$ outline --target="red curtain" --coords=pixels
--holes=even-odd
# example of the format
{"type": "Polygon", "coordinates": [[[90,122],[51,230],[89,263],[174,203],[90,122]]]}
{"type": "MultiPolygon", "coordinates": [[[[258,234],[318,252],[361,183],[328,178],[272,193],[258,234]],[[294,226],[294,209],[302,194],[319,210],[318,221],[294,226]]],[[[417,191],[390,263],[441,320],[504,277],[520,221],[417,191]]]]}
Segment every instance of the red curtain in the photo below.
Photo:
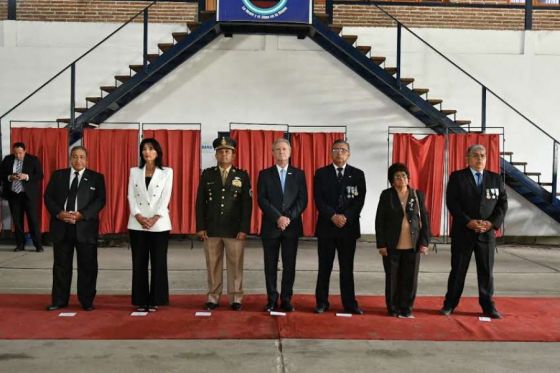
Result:
{"type": "Polygon", "coordinates": [[[467,167],[466,158],[466,153],[469,146],[476,144],[481,144],[486,147],[487,159],[486,169],[500,174],[500,139],[498,134],[489,134],[469,133],[467,134],[450,134],[448,138],[449,140],[449,174],[454,171],[467,167]]]}
{"type": "MultiPolygon", "coordinates": [[[[26,143],[26,151],[38,157],[41,163],[44,175],[42,183],[42,193],[43,195],[51,175],[56,169],[68,167],[68,130],[63,128],[11,128],[11,143],[18,142],[26,143]]],[[[44,204],[42,195],[39,214],[41,220],[40,227],[41,232],[47,232],[49,229],[49,224],[50,216],[44,204]]]]}
{"type": "Polygon", "coordinates": [[[88,149],[88,168],[104,174],[106,189],[106,204],[100,215],[100,234],[106,234],[127,232],[127,227],[129,212],[127,196],[130,168],[137,166],[139,157],[138,148],[138,129],[110,129],[106,130],[90,129],[84,129],[83,145],[88,149]]]}
{"type": "Polygon", "coordinates": [[[293,166],[301,169],[305,172],[308,194],[308,206],[304,211],[302,216],[304,236],[314,236],[317,217],[317,210],[314,203],[313,182],[313,178],[316,170],[332,162],[331,153],[331,148],[334,141],[340,139],[345,139],[345,133],[298,133],[291,133],[291,139],[292,151],[291,162],[293,166]]]}
{"type": "Polygon", "coordinates": [[[274,164],[274,159],[272,153],[272,144],[275,139],[285,136],[283,131],[261,130],[230,130],[230,137],[237,141],[237,153],[235,163],[236,166],[247,171],[250,177],[253,194],[253,205],[250,234],[259,234],[262,217],[260,209],[258,208],[257,195],[257,181],[260,170],[270,167],[274,164]]]}
{"type": "Polygon", "coordinates": [[[196,193],[200,178],[201,150],[201,139],[199,130],[171,130],[159,129],[157,130],[143,130],[143,138],[155,138],[162,146],[164,155],[163,157],[165,165],[172,168],[174,177],[172,195],[169,208],[172,225],[172,229],[171,233],[178,234],[194,234],[196,229],[195,210],[196,193]]]}
{"type": "Polygon", "coordinates": [[[445,139],[444,135],[431,135],[427,136],[422,139],[417,139],[411,134],[394,134],[393,139],[393,163],[398,162],[405,164],[408,168],[410,172],[410,186],[424,192],[426,196],[426,206],[429,212],[431,233],[434,237],[440,236],[440,232],[442,209],[443,190],[444,156],[445,139]]]}

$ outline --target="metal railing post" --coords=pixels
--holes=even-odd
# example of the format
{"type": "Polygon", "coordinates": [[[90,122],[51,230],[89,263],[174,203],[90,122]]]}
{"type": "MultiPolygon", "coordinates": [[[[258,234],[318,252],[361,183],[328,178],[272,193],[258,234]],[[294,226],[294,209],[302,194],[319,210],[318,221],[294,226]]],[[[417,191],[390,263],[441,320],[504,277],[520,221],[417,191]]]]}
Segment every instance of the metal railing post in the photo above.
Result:
{"type": "Polygon", "coordinates": [[[144,9],[143,16],[143,68],[146,69],[148,61],[147,59],[148,49],[148,25],[149,11],[148,9],[144,9]]]}
{"type": "Polygon", "coordinates": [[[204,11],[206,10],[206,0],[199,0],[198,3],[198,12],[199,14],[204,11]]]}
{"type": "Polygon", "coordinates": [[[15,0],[8,0],[7,9],[7,19],[10,20],[17,20],[17,1],[15,0]]]}
{"type": "Polygon", "coordinates": [[[524,25],[525,30],[532,30],[533,10],[533,5],[532,0],[528,0],[526,1],[525,2],[525,21],[524,25]]]}
{"type": "Polygon", "coordinates": [[[397,88],[401,90],[401,46],[402,32],[402,28],[400,23],[398,23],[397,26],[397,54],[396,58],[397,64],[396,78],[397,88]]]}
{"type": "Polygon", "coordinates": [[[482,86],[482,94],[481,113],[481,131],[484,133],[486,130],[486,112],[487,112],[486,108],[487,88],[484,86],[482,86]]]}
{"type": "Polygon", "coordinates": [[[553,167],[552,174],[551,203],[556,205],[557,201],[557,188],[558,174],[557,176],[558,170],[558,156],[559,144],[556,140],[553,143],[553,167]]]}
{"type": "Polygon", "coordinates": [[[332,24],[333,22],[334,3],[334,1],[332,0],[326,0],[325,6],[325,10],[328,16],[328,24],[332,24]]]}
{"type": "Polygon", "coordinates": [[[76,73],[76,65],[74,62],[71,66],[70,73],[71,77],[70,82],[71,86],[70,89],[70,122],[69,127],[72,129],[76,128],[75,127],[75,101],[76,73]]]}

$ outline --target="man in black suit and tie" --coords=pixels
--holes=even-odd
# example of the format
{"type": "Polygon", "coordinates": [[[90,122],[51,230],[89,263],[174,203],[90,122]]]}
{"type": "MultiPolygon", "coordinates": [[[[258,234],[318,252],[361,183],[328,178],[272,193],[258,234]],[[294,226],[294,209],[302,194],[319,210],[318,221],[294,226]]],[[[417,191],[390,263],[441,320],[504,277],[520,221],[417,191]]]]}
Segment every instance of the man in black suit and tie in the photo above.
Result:
{"type": "Polygon", "coordinates": [[[6,156],[0,165],[0,179],[3,185],[2,197],[8,201],[15,232],[16,244],[14,251],[23,251],[25,242],[24,221],[24,214],[26,214],[30,233],[33,243],[37,252],[42,252],[39,211],[39,207],[41,194],[41,181],[43,178],[43,173],[39,159],[35,156],[27,153],[25,144],[21,142],[15,142],[12,148],[13,154],[6,156]]]}
{"type": "Polygon", "coordinates": [[[54,246],[53,284],[52,291],[52,304],[46,308],[51,311],[68,306],[72,276],[72,267],[74,248],[76,249],[78,270],[77,291],[78,298],[83,309],[89,311],[94,309],[93,303],[96,292],[96,283],[98,267],[97,260],[97,244],[99,225],[99,214],[105,204],[105,185],[103,175],[86,168],[87,164],[87,150],[81,146],[77,146],[71,149],[71,168],[56,170],[49,181],[45,194],[45,203],[51,216],[50,227],[50,236],[54,246]]]}
{"type": "Polygon", "coordinates": [[[498,174],[485,170],[486,162],[486,151],[483,145],[478,144],[468,147],[467,159],[468,167],[462,170],[453,172],[450,176],[447,188],[447,206],[453,218],[451,233],[451,270],[448,281],[448,286],[443,307],[440,312],[445,315],[450,315],[458,305],[464,286],[465,279],[471,257],[474,250],[476,262],[479,294],[479,302],[485,315],[492,318],[498,319],[502,317],[496,309],[492,298],[494,289],[493,282],[493,269],[495,245],[495,231],[502,225],[507,209],[507,197],[502,177],[498,174]]]}
{"type": "Polygon", "coordinates": [[[355,298],[353,271],[353,265],[356,246],[356,241],[360,236],[360,226],[359,222],[360,214],[364,204],[366,191],[364,172],[347,164],[350,153],[349,143],[343,140],[336,140],[332,147],[332,157],[333,163],[317,170],[314,177],[314,200],[319,213],[316,230],[318,242],[319,269],[316,290],[316,313],[322,313],[329,309],[328,297],[330,277],[336,251],[338,255],[340,271],[340,286],[342,302],[345,312],[356,314],[363,314],[355,298]]]}
{"type": "Polygon", "coordinates": [[[269,312],[278,309],[279,294],[277,290],[277,269],[280,249],[281,247],[283,269],[282,274],[282,285],[280,297],[282,311],[291,312],[295,310],[291,302],[295,277],[296,258],[299,238],[303,233],[301,215],[307,204],[307,190],[304,172],[288,164],[291,153],[291,147],[289,141],[283,138],[276,139],[272,146],[275,165],[259,172],[257,188],[259,206],[263,213],[261,229],[261,238],[263,243],[265,275],[268,300],[265,310],[269,312]]]}

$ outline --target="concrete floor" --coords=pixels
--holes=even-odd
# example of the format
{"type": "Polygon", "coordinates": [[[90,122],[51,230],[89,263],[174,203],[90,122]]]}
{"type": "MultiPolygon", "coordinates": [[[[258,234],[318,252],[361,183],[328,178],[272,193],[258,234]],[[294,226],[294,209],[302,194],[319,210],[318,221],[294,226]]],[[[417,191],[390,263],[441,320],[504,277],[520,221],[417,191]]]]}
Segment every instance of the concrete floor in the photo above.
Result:
{"type": "MultiPolygon", "coordinates": [[[[30,371],[57,372],[73,369],[82,372],[114,371],[119,372],[304,372],[344,371],[365,372],[390,370],[396,372],[533,372],[556,372],[560,364],[560,343],[442,342],[386,341],[284,340],[228,340],[183,341],[171,340],[74,341],[60,340],[30,341],[12,341],[0,340],[0,372],[26,372],[30,371]]],[[[496,296],[560,296],[560,249],[553,247],[501,246],[496,257],[495,272],[496,296]]],[[[4,245],[0,247],[0,293],[49,293],[51,284],[52,249],[48,247],[44,253],[26,252],[11,252],[12,247],[4,245]]],[[[204,256],[200,243],[195,242],[192,249],[190,241],[172,241],[168,259],[171,291],[175,293],[205,293],[206,279],[204,256]]],[[[98,294],[130,294],[131,265],[130,252],[126,247],[99,248],[99,269],[98,294]]],[[[355,261],[356,289],[358,294],[383,294],[384,276],[381,261],[372,243],[360,242],[355,261]]],[[[432,252],[421,260],[418,294],[423,295],[444,295],[450,260],[449,246],[438,244],[438,253],[432,252]]],[[[317,262],[315,241],[303,241],[298,256],[295,292],[312,294],[315,286],[317,262]]],[[[265,293],[261,246],[259,240],[251,240],[245,254],[245,293],[265,293]]],[[[473,260],[467,280],[465,295],[472,296],[477,295],[475,265],[473,260]]],[[[334,272],[331,281],[332,293],[338,293],[338,273],[334,272]]]]}

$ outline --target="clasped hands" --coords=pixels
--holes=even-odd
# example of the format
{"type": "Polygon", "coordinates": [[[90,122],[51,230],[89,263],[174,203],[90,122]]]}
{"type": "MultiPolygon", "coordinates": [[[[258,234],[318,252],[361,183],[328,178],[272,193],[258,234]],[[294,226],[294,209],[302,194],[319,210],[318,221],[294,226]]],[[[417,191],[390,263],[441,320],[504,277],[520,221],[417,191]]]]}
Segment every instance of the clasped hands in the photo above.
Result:
{"type": "Polygon", "coordinates": [[[347,222],[347,219],[345,215],[343,214],[335,214],[331,217],[331,221],[335,224],[336,227],[341,228],[345,226],[347,222]]]}
{"type": "Polygon", "coordinates": [[[483,233],[487,232],[493,228],[493,224],[490,222],[486,220],[480,220],[472,219],[474,220],[470,220],[467,224],[467,228],[473,230],[477,233],[483,233]]]}
{"type": "Polygon", "coordinates": [[[159,220],[160,216],[158,215],[154,215],[153,217],[149,218],[145,217],[138,213],[135,216],[136,219],[144,229],[149,229],[159,220]]]}
{"type": "Polygon", "coordinates": [[[22,173],[17,173],[9,176],[9,181],[24,181],[28,180],[28,174],[22,173]]]}
{"type": "Polygon", "coordinates": [[[291,221],[288,217],[284,216],[281,216],[281,217],[277,219],[277,227],[282,231],[283,231],[288,227],[291,222],[291,221]]]}
{"type": "Polygon", "coordinates": [[[83,219],[83,215],[78,211],[61,211],[57,216],[58,219],[70,224],[77,224],[75,223],[83,219]]]}

